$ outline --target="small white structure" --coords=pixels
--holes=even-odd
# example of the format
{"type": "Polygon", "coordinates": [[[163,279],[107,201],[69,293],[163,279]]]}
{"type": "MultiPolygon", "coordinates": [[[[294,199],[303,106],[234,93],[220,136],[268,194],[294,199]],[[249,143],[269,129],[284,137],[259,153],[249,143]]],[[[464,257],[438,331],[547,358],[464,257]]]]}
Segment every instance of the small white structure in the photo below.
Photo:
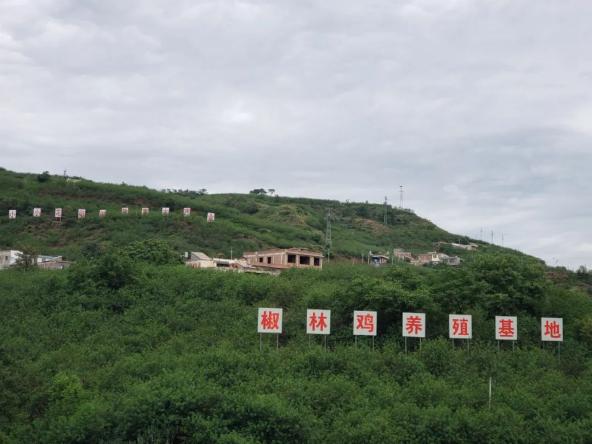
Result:
{"type": "Polygon", "coordinates": [[[170,213],[170,208],[168,207],[162,207],[161,211],[163,216],[168,216],[170,213]]]}
{"type": "Polygon", "coordinates": [[[15,265],[17,261],[23,253],[18,250],[2,250],[0,253],[0,269],[4,269],[9,267],[15,265]]]}
{"type": "Polygon", "coordinates": [[[210,223],[215,221],[215,213],[209,212],[207,214],[207,222],[210,223]]]}
{"type": "Polygon", "coordinates": [[[214,269],[223,271],[243,272],[265,274],[277,274],[274,270],[268,271],[263,271],[253,266],[248,264],[247,260],[243,258],[239,259],[211,258],[202,252],[190,252],[185,253],[185,265],[192,268],[201,269],[214,269]]]}
{"type": "Polygon", "coordinates": [[[36,262],[38,268],[48,270],[62,270],[69,267],[72,263],[69,261],[65,261],[62,256],[55,256],[41,255],[37,257],[36,262]]]}
{"type": "Polygon", "coordinates": [[[86,216],[86,209],[78,209],[78,219],[84,219],[86,216]]]}
{"type": "Polygon", "coordinates": [[[9,219],[16,219],[17,211],[18,210],[13,209],[11,210],[9,210],[9,219]]]}
{"type": "Polygon", "coordinates": [[[191,215],[191,208],[184,208],[183,211],[183,215],[186,217],[191,215]]]}
{"type": "Polygon", "coordinates": [[[186,254],[187,258],[186,265],[192,268],[216,268],[216,264],[213,259],[208,256],[202,252],[193,252],[186,254]]]}
{"type": "Polygon", "coordinates": [[[99,212],[99,217],[103,218],[104,217],[106,216],[107,210],[105,209],[100,209],[99,212]]]}
{"type": "Polygon", "coordinates": [[[393,251],[394,257],[398,260],[402,261],[411,262],[415,259],[414,258],[411,252],[407,252],[399,248],[395,248],[393,251]]]}

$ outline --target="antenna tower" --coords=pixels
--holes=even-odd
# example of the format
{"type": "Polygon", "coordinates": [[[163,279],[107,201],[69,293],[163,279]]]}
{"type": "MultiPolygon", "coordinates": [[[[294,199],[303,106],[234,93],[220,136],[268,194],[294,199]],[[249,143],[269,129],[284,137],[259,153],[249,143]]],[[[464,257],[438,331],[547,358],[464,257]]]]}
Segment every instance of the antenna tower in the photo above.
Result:
{"type": "Polygon", "coordinates": [[[388,203],[387,196],[385,196],[384,201],[384,212],[383,221],[384,225],[388,225],[388,203]]]}
{"type": "Polygon", "coordinates": [[[332,212],[331,208],[328,208],[326,216],[326,221],[325,244],[325,251],[327,258],[328,263],[330,260],[331,251],[332,247],[332,235],[331,220],[332,212]]]}
{"type": "Polygon", "coordinates": [[[400,185],[400,189],[399,191],[400,197],[400,201],[399,208],[403,209],[403,196],[404,192],[403,189],[403,185],[400,185]]]}

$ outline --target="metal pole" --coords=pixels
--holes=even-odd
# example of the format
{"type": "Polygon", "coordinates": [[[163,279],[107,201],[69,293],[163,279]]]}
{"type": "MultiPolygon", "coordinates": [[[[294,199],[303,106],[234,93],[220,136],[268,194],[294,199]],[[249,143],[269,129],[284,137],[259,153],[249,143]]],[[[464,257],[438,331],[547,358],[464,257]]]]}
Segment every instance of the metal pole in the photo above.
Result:
{"type": "Polygon", "coordinates": [[[276,334],[276,350],[279,350],[279,334],[276,334]]]}
{"type": "Polygon", "coordinates": [[[357,349],[357,334],[355,337],[355,345],[357,349]]]}
{"type": "Polygon", "coordinates": [[[560,361],[561,346],[561,342],[556,343],[558,344],[558,360],[560,361]]]}
{"type": "Polygon", "coordinates": [[[262,350],[262,334],[258,335],[260,336],[259,339],[259,347],[261,353],[262,350]]]}
{"type": "Polygon", "coordinates": [[[324,342],[325,352],[327,349],[327,335],[325,335],[324,338],[324,342]]]}
{"type": "Polygon", "coordinates": [[[405,352],[407,355],[407,337],[405,337],[404,340],[404,346],[405,352]]]}
{"type": "Polygon", "coordinates": [[[488,408],[491,409],[492,395],[492,378],[490,375],[489,382],[488,399],[488,408]]]}
{"type": "Polygon", "coordinates": [[[374,336],[372,336],[372,350],[374,350],[374,344],[375,346],[374,341],[374,336]]]}

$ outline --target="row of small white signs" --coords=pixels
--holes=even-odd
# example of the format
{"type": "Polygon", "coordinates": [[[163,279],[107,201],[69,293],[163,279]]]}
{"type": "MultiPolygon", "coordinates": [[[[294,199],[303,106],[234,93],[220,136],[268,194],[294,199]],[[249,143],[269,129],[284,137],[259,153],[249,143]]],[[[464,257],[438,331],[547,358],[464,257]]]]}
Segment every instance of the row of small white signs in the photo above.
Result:
{"type": "MultiPolygon", "coordinates": [[[[55,208],[54,213],[54,217],[57,219],[61,219],[63,214],[63,208],[55,208]]],[[[42,212],[42,208],[33,208],[33,217],[41,217],[42,212]]],[[[86,209],[78,209],[78,219],[84,219],[86,216],[86,209]]],[[[9,219],[16,219],[17,215],[17,210],[13,209],[8,212],[9,219]]],[[[215,219],[215,213],[208,212],[207,215],[207,221],[212,223],[215,219]]],[[[170,207],[162,207],[161,210],[162,215],[167,216],[170,214],[170,207]]],[[[191,215],[191,208],[183,208],[183,216],[187,217],[191,215]]],[[[107,214],[107,209],[99,209],[99,217],[105,217],[107,214]]],[[[145,207],[141,209],[141,215],[149,215],[150,209],[145,207]]],[[[124,206],[121,210],[121,214],[129,214],[129,208],[124,206]]]]}
{"type": "MultiPolygon", "coordinates": [[[[258,333],[282,333],[283,309],[279,308],[258,308],[258,333]]],[[[331,330],[331,310],[307,309],[307,334],[318,334],[329,335],[331,330]]],[[[411,313],[407,312],[402,314],[402,333],[403,337],[426,338],[426,313],[411,313]]],[[[353,335],[376,336],[377,326],[377,311],[353,311],[353,335]]],[[[449,314],[449,337],[453,339],[472,339],[472,315],[449,314]]],[[[517,326],[517,317],[507,316],[495,316],[496,340],[511,340],[516,341],[518,337],[517,326]]],[[[541,341],[563,341],[563,319],[543,317],[541,321],[541,341]]]]}

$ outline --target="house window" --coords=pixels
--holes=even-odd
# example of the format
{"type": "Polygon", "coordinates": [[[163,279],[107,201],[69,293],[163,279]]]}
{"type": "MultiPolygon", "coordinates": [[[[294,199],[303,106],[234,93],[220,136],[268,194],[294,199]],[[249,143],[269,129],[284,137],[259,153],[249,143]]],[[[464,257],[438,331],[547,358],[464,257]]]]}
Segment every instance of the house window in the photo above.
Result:
{"type": "Polygon", "coordinates": [[[272,262],[272,257],[267,257],[267,264],[271,264],[272,262]]]}
{"type": "Polygon", "coordinates": [[[288,263],[292,263],[295,264],[296,262],[296,255],[292,254],[288,254],[287,261],[288,263]]]}
{"type": "Polygon", "coordinates": [[[300,264],[303,265],[310,265],[310,257],[308,256],[300,256],[300,264]]]}
{"type": "Polygon", "coordinates": [[[260,257],[259,259],[259,263],[263,263],[263,257],[260,257]]]}
{"type": "Polygon", "coordinates": [[[320,266],[320,258],[315,257],[314,260],[314,266],[320,266]]]}

